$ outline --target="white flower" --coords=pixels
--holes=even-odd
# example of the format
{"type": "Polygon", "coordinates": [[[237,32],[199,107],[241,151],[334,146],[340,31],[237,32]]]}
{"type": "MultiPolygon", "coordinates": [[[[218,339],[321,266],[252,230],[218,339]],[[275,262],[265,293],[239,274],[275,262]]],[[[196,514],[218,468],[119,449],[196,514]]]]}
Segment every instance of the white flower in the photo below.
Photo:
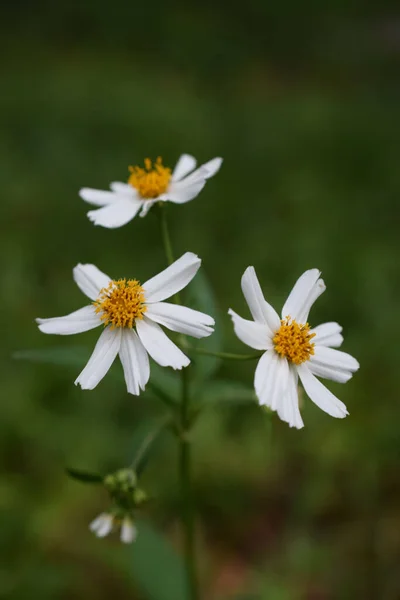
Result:
{"type": "Polygon", "coordinates": [[[136,280],[124,280],[113,281],[92,264],[78,264],[73,270],[74,279],[81,291],[92,300],[91,304],[66,316],[36,320],[42,333],[68,335],[87,331],[101,325],[105,327],[86,366],[74,382],[81,385],[82,389],[93,389],[107,373],[118,353],[123,367],[128,392],[137,396],[144,389],[150,377],[150,370],[148,354],[161,366],[169,366],[177,370],[187,366],[191,361],[165,334],[160,325],[173,331],[199,338],[208,336],[213,332],[214,318],[192,309],[163,301],[183,289],[193,278],[199,269],[201,261],[195,254],[188,252],[163,271],[142,285],[136,280]]]}
{"type": "Polygon", "coordinates": [[[126,516],[123,520],[121,527],[121,534],[120,538],[122,542],[127,543],[132,543],[136,539],[137,535],[137,530],[131,518],[126,516]]]}
{"type": "Polygon", "coordinates": [[[293,427],[300,428],[304,426],[299,409],[297,384],[299,377],[307,394],[316,405],[333,417],[344,418],[348,413],[345,405],[328,390],[315,376],[326,378],[343,383],[349,380],[359,367],[358,361],[348,354],[332,348],[340,346],[343,340],[341,333],[342,327],[334,322],[325,323],[310,330],[307,320],[309,312],[314,302],[326,289],[317,269],[308,270],[299,278],[284,304],[281,319],[271,305],[266,302],[253,267],[248,267],[241,280],[242,290],[254,321],[243,319],[233,311],[229,310],[234,325],[235,333],[242,342],[257,350],[265,350],[258,363],[255,374],[255,390],[260,403],[278,412],[279,417],[293,427]]]}
{"type": "Polygon", "coordinates": [[[131,174],[127,183],[119,182],[114,182],[110,184],[111,191],[105,191],[89,188],[82,188],[79,193],[83,200],[101,208],[88,212],[88,217],[94,224],[109,228],[116,228],[124,225],[134,218],[140,209],[140,216],[145,216],[153,204],[162,201],[168,201],[178,204],[183,204],[195,198],[200,192],[209,178],[216,174],[222,163],[222,159],[218,157],[213,159],[194,170],[196,166],[196,158],[184,153],[179,159],[173,171],[169,168],[164,167],[160,156],[154,164],[149,159],[145,159],[145,167],[130,167],[131,174]]]}
{"type": "Polygon", "coordinates": [[[113,529],[114,519],[113,515],[106,513],[101,513],[90,525],[89,527],[92,532],[96,534],[97,537],[104,537],[108,535],[113,529]]]}
{"type": "Polygon", "coordinates": [[[111,531],[120,526],[121,528],[120,538],[123,543],[132,543],[137,538],[137,530],[130,516],[126,516],[121,520],[112,514],[106,513],[102,513],[90,524],[89,529],[98,537],[106,537],[111,531]]]}

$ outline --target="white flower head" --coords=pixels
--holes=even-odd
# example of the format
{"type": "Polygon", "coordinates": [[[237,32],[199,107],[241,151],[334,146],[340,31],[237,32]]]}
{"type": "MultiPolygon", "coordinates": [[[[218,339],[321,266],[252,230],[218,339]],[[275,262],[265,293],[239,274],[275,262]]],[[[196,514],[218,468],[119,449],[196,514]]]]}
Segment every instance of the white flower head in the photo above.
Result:
{"type": "Polygon", "coordinates": [[[222,163],[222,158],[217,157],[202,165],[196,169],[196,161],[194,157],[187,154],[182,154],[172,172],[170,168],[163,166],[161,156],[153,163],[148,157],[144,162],[144,168],[138,166],[130,167],[130,175],[127,183],[119,182],[113,182],[110,186],[111,191],[105,191],[89,188],[82,188],[79,193],[82,199],[89,203],[102,208],[89,211],[88,216],[93,223],[107,228],[116,228],[124,225],[133,219],[139,211],[142,217],[146,215],[153,204],[168,201],[178,204],[183,204],[195,198],[203,188],[207,180],[218,172],[222,163]]]}
{"type": "Polygon", "coordinates": [[[118,354],[122,364],[128,392],[137,396],[145,387],[150,377],[149,354],[159,365],[179,369],[189,365],[190,360],[167,336],[162,330],[161,325],[173,331],[197,338],[208,337],[213,331],[214,319],[206,314],[189,308],[163,301],[187,286],[199,269],[201,261],[195,254],[188,252],[163,271],[141,285],[137,280],[112,280],[92,264],[78,264],[73,270],[74,280],[83,293],[91,299],[93,303],[66,316],[46,319],[36,319],[41,331],[50,334],[68,335],[84,332],[99,326],[105,327],[87,364],[74,383],[80,384],[83,389],[93,389],[104,377],[118,354]]]}
{"type": "Polygon", "coordinates": [[[316,405],[331,416],[343,419],[348,413],[345,405],[328,390],[315,376],[321,377],[343,383],[349,380],[359,367],[358,361],[347,353],[334,349],[342,344],[341,326],[334,322],[325,323],[311,329],[307,321],[310,309],[315,301],[326,289],[318,269],[312,269],[305,272],[297,281],[283,307],[281,320],[273,307],[265,300],[253,266],[247,267],[241,281],[242,290],[254,321],[243,319],[230,309],[235,332],[239,339],[252,348],[265,351],[258,363],[255,374],[255,391],[261,405],[265,405],[277,412],[280,418],[292,427],[300,428],[304,426],[299,410],[298,387],[298,376],[307,394],[316,405]]]}
{"type": "Polygon", "coordinates": [[[137,529],[131,517],[127,515],[121,519],[110,513],[101,513],[89,526],[90,530],[98,537],[104,537],[110,534],[115,529],[120,528],[120,538],[123,543],[130,543],[134,542],[137,536],[137,529]]]}

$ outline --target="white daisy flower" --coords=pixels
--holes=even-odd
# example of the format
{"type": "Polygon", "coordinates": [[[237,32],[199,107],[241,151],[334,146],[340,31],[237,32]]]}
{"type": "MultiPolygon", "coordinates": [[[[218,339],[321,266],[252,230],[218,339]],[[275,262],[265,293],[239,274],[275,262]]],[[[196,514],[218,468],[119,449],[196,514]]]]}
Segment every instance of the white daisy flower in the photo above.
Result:
{"type": "Polygon", "coordinates": [[[349,380],[359,367],[358,361],[348,354],[334,349],[342,344],[341,326],[334,322],[325,323],[311,329],[307,321],[309,312],[314,302],[327,289],[317,269],[308,270],[299,278],[283,306],[281,320],[273,307],[265,300],[253,266],[247,267],[241,281],[242,290],[254,321],[243,319],[230,309],[235,332],[239,339],[252,348],[265,351],[261,357],[256,368],[254,386],[260,404],[278,412],[279,417],[293,427],[300,428],[304,426],[299,410],[298,387],[298,376],[307,394],[316,405],[330,415],[337,418],[344,418],[348,413],[345,405],[328,390],[315,376],[326,378],[343,383],[349,380]]]}
{"type": "Polygon", "coordinates": [[[160,365],[180,369],[189,365],[190,360],[165,334],[160,325],[174,331],[197,338],[209,336],[213,331],[214,319],[204,313],[182,306],[163,301],[186,287],[196,274],[202,262],[195,254],[188,252],[163,271],[142,285],[136,280],[112,280],[92,264],[78,264],[73,270],[73,277],[81,291],[92,300],[91,304],[66,316],[36,320],[42,332],[50,334],[69,335],[86,331],[102,325],[105,327],[86,366],[74,382],[81,385],[82,389],[93,389],[104,377],[118,354],[122,364],[128,392],[138,396],[144,390],[150,375],[150,370],[148,354],[160,365]]]}
{"type": "Polygon", "coordinates": [[[123,543],[132,543],[137,538],[137,530],[131,517],[126,516],[121,520],[114,515],[109,513],[101,513],[89,526],[90,530],[98,537],[104,537],[110,534],[115,529],[121,527],[120,538],[123,543]]]}
{"type": "Polygon", "coordinates": [[[127,183],[119,182],[113,182],[110,186],[111,191],[105,191],[89,188],[82,188],[79,193],[83,200],[101,208],[88,212],[88,217],[94,224],[109,228],[116,228],[124,225],[134,218],[140,210],[140,216],[145,216],[153,204],[162,201],[168,201],[178,204],[183,204],[195,198],[203,188],[207,180],[218,172],[222,163],[222,158],[217,157],[202,165],[195,171],[196,161],[194,157],[184,153],[179,159],[173,171],[167,167],[163,166],[161,156],[153,163],[148,157],[144,162],[144,168],[137,166],[129,168],[131,174],[127,183]]]}

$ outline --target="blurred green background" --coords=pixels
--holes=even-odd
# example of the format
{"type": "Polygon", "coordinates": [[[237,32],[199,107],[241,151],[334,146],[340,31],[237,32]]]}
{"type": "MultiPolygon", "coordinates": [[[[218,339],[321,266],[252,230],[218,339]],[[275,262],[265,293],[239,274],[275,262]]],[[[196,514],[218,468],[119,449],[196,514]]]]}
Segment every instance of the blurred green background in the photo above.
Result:
{"type": "MultiPolygon", "coordinates": [[[[329,386],[347,405],[351,415],[344,421],[333,420],[305,399],[303,414],[306,427],[297,432],[236,394],[212,398],[194,433],[195,477],[202,590],[206,600],[400,599],[400,557],[399,322],[399,83],[400,19],[395,3],[310,3],[249,1],[242,5],[207,0],[200,5],[178,2],[33,3],[21,0],[1,7],[0,181],[3,200],[1,225],[3,370],[0,412],[1,461],[0,598],[150,599],[132,571],[133,551],[113,539],[97,541],[88,530],[88,522],[109,505],[103,491],[67,479],[64,465],[106,472],[129,463],[136,430],[161,413],[161,405],[149,392],[138,398],[127,395],[122,384],[110,375],[91,393],[72,385],[80,367],[12,361],[12,352],[36,348],[83,348],[84,358],[91,353],[97,331],[67,338],[40,335],[33,318],[63,315],[82,306],[83,297],[72,281],[71,270],[77,262],[92,262],[114,277],[135,276],[143,281],[165,266],[156,211],[117,230],[96,229],[85,216],[89,207],[77,195],[82,185],[106,189],[111,180],[126,180],[127,166],[160,155],[172,166],[183,151],[194,154],[200,162],[223,155],[225,164],[196,200],[182,207],[168,206],[176,256],[190,250],[199,254],[218,301],[216,315],[225,351],[246,351],[234,336],[226,311],[229,306],[246,315],[239,279],[247,265],[254,265],[269,300],[278,308],[298,276],[307,268],[320,267],[328,289],[311,312],[311,324],[335,319],[344,326],[344,349],[359,358],[362,368],[346,386],[329,386]]],[[[174,439],[165,436],[156,448],[142,483],[153,498],[145,514],[179,549],[179,500],[174,439]]],[[[206,364],[208,380],[220,377],[250,388],[255,364],[206,364]]],[[[154,559],[150,575],[163,587],[169,567],[154,559]]]]}

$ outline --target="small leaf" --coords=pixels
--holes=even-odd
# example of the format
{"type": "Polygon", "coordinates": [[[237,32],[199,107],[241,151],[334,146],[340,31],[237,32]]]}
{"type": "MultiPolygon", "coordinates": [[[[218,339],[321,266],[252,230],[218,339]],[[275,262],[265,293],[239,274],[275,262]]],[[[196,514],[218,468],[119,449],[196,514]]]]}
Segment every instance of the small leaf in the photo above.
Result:
{"type": "MultiPolygon", "coordinates": [[[[50,347],[17,351],[12,354],[12,358],[29,362],[71,367],[78,369],[82,369],[88,361],[91,353],[90,349],[80,346],[68,346],[66,347],[50,347]]],[[[173,404],[175,398],[179,398],[180,381],[179,376],[170,370],[153,363],[151,366],[151,377],[148,388],[167,403],[173,404]]],[[[115,362],[106,377],[111,377],[116,381],[124,382],[122,371],[115,362]]]]}
{"type": "Polygon", "coordinates": [[[140,476],[153,450],[159,436],[170,419],[169,415],[162,418],[148,418],[140,422],[136,427],[131,436],[131,443],[133,459],[132,462],[132,469],[140,476]]]}
{"type": "Polygon", "coordinates": [[[38,363],[60,365],[82,368],[87,361],[90,355],[90,351],[84,347],[78,346],[69,346],[65,347],[49,347],[16,351],[12,354],[12,358],[19,360],[24,360],[29,362],[38,363]]]}
{"type": "Polygon", "coordinates": [[[98,484],[102,483],[104,478],[102,475],[72,468],[66,467],[66,471],[69,477],[70,477],[81,482],[86,483],[98,484]]]}

